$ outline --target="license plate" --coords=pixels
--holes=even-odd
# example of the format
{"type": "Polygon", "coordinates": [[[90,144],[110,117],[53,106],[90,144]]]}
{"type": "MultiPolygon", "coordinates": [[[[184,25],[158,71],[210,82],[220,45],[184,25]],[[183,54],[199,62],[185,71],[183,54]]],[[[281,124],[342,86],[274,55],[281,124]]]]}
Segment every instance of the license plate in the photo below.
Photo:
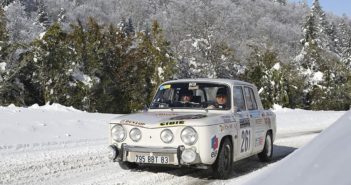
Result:
{"type": "Polygon", "coordinates": [[[169,164],[170,162],[170,157],[168,156],[158,156],[144,155],[136,154],[135,157],[135,162],[140,163],[144,163],[161,164],[169,164]]]}

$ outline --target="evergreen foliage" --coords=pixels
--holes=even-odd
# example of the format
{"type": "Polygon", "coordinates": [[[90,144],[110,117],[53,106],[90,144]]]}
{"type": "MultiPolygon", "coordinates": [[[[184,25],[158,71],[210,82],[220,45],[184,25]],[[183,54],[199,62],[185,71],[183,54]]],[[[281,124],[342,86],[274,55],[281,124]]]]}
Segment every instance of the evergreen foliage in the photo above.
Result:
{"type": "Polygon", "coordinates": [[[188,0],[158,2],[143,0],[132,1],[122,0],[115,2],[108,0],[104,3],[93,1],[77,1],[63,0],[63,7],[55,7],[54,1],[46,1],[40,0],[38,4],[33,1],[0,1],[6,4],[6,12],[0,6],[0,85],[1,105],[15,104],[19,106],[27,106],[37,103],[41,105],[49,103],[57,103],[92,112],[126,113],[138,111],[150,102],[158,86],[164,81],[176,78],[224,78],[244,80],[257,85],[264,107],[271,108],[275,103],[286,107],[325,110],[345,110],[351,107],[351,24],[348,17],[338,18],[331,17],[325,13],[317,0],[315,0],[309,12],[306,6],[296,4],[292,5],[285,0],[228,1],[216,0],[208,1],[188,0]],[[306,14],[303,24],[302,32],[298,32],[302,14],[306,14]],[[52,24],[50,20],[58,21],[52,24]],[[112,2],[116,6],[109,6],[112,2]],[[282,17],[282,12],[287,13],[282,17]],[[95,4],[96,9],[91,8],[95,4]]]}
{"type": "Polygon", "coordinates": [[[289,99],[288,92],[285,88],[284,84],[288,83],[288,79],[285,74],[286,70],[281,67],[283,67],[281,61],[277,58],[277,53],[268,49],[264,48],[262,49],[256,46],[252,46],[253,50],[249,59],[248,60],[249,62],[246,69],[244,78],[249,81],[255,84],[258,88],[262,103],[265,108],[271,108],[275,104],[285,105],[285,106],[289,105],[289,99]]]}

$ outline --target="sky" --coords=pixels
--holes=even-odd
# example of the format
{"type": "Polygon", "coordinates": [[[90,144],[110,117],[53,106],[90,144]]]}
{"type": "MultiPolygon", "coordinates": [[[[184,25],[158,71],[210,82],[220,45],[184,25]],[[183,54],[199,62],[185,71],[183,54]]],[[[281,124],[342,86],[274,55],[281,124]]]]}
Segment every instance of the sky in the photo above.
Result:
{"type": "MultiPolygon", "coordinates": [[[[351,0],[320,0],[320,3],[324,11],[328,12],[332,12],[337,15],[342,16],[340,15],[346,14],[350,19],[351,17],[351,0]]],[[[288,0],[291,2],[298,2],[303,1],[305,0],[288,0]]],[[[311,6],[313,1],[314,0],[307,0],[308,4],[311,6]]]]}

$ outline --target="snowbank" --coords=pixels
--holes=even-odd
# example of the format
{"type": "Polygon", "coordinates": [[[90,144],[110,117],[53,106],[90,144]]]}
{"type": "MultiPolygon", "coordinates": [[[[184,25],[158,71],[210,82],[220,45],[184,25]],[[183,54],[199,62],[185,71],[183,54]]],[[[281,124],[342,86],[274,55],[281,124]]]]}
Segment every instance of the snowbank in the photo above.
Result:
{"type": "Polygon", "coordinates": [[[89,113],[78,110],[71,107],[67,107],[57,104],[40,106],[36,105],[26,108],[16,107],[13,105],[6,107],[0,107],[0,154],[6,152],[12,152],[34,150],[56,147],[66,147],[70,145],[91,144],[98,142],[107,142],[108,132],[108,121],[119,115],[109,114],[89,113]]]}
{"type": "Polygon", "coordinates": [[[311,111],[299,109],[295,109],[283,108],[278,105],[274,105],[273,111],[277,117],[277,133],[280,135],[284,135],[287,133],[292,134],[290,133],[316,131],[321,131],[329,126],[347,112],[345,111],[311,111]]]}
{"type": "Polygon", "coordinates": [[[302,185],[312,185],[310,184],[327,185],[333,184],[342,185],[347,185],[351,184],[351,180],[349,170],[351,164],[351,160],[350,156],[351,152],[351,146],[349,142],[351,141],[351,111],[349,111],[331,126],[323,132],[307,145],[299,149],[281,161],[265,169],[255,178],[246,183],[246,185],[254,185],[258,184],[263,185],[293,185],[297,184],[302,185]]]}

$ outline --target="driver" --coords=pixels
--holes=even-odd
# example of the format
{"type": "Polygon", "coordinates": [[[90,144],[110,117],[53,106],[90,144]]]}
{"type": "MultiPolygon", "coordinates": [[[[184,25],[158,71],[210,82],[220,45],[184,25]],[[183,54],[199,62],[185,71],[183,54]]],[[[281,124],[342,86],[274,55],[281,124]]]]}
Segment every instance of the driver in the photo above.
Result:
{"type": "Polygon", "coordinates": [[[179,94],[180,94],[181,99],[180,97],[181,104],[182,103],[187,103],[191,102],[192,98],[192,93],[193,95],[192,91],[191,91],[187,89],[182,89],[179,94]]]}
{"type": "Polygon", "coordinates": [[[208,107],[206,108],[211,109],[217,108],[221,109],[225,109],[227,105],[227,99],[228,101],[227,92],[226,88],[220,88],[217,90],[216,97],[216,101],[215,105],[211,105],[208,107]]]}

